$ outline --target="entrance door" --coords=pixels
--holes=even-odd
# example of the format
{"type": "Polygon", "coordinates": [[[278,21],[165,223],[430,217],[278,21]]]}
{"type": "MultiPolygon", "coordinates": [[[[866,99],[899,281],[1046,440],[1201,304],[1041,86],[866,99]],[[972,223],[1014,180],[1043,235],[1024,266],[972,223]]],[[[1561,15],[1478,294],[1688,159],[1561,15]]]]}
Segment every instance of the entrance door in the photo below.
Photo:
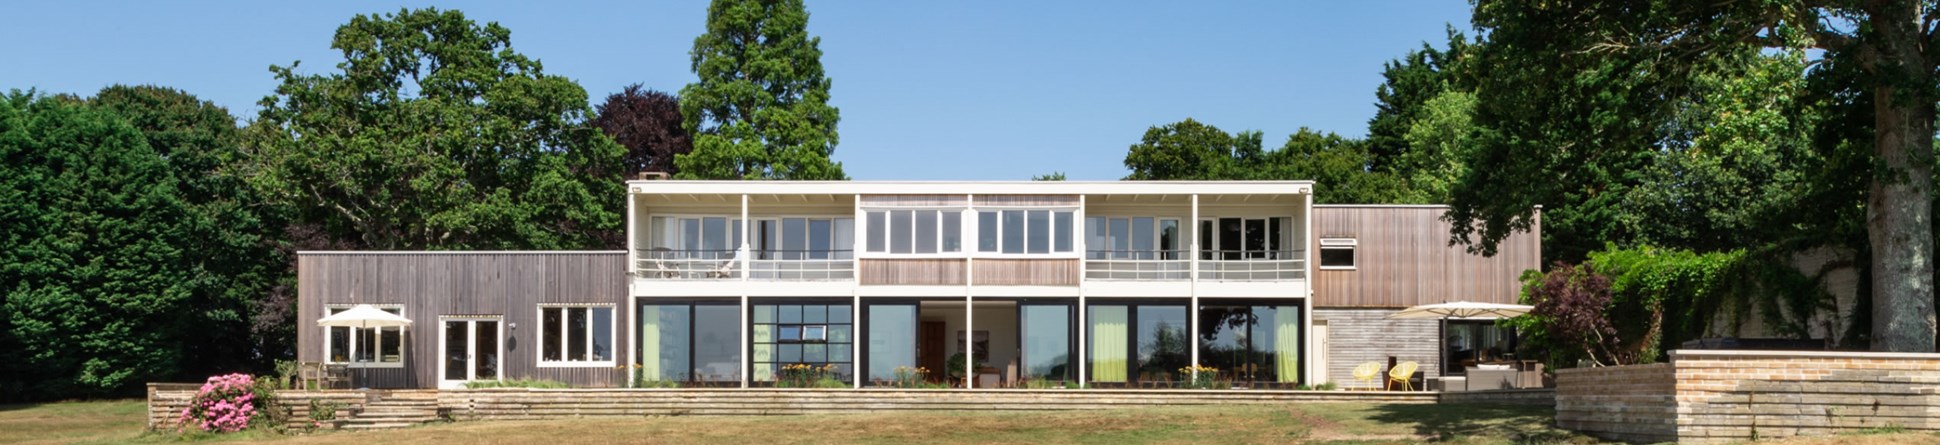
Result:
{"type": "Polygon", "coordinates": [[[497,318],[447,318],[441,320],[440,350],[443,354],[439,371],[439,388],[444,389],[462,388],[465,382],[477,380],[499,380],[502,361],[502,352],[499,340],[502,336],[501,320],[497,318]]]}

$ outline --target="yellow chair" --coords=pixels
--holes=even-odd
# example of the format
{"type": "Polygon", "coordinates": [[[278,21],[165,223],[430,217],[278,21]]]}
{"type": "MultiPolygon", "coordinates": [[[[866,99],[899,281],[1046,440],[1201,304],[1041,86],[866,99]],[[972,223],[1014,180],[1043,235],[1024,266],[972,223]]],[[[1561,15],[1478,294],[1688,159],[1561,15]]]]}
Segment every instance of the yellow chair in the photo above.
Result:
{"type": "Polygon", "coordinates": [[[1412,391],[1411,378],[1418,368],[1418,363],[1411,361],[1405,361],[1400,363],[1388,372],[1390,384],[1399,382],[1402,386],[1404,391],[1412,391]]]}
{"type": "Polygon", "coordinates": [[[1376,389],[1376,379],[1381,373],[1381,363],[1371,361],[1362,363],[1353,369],[1353,375],[1357,383],[1362,382],[1366,382],[1365,386],[1357,385],[1364,389],[1371,390],[1376,389]]]}

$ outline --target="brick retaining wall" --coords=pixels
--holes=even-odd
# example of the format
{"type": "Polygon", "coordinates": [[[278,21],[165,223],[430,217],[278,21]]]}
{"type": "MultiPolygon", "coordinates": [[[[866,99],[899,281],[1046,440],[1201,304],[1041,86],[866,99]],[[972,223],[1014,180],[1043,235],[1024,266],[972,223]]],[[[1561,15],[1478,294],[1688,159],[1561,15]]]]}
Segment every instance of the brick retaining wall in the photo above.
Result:
{"type": "Polygon", "coordinates": [[[1940,354],[1839,352],[1703,351],[1673,351],[1670,364],[1558,370],[1557,426],[1615,439],[1650,441],[1718,442],[1802,435],[1823,435],[1877,428],[1940,431],[1940,354]]]}

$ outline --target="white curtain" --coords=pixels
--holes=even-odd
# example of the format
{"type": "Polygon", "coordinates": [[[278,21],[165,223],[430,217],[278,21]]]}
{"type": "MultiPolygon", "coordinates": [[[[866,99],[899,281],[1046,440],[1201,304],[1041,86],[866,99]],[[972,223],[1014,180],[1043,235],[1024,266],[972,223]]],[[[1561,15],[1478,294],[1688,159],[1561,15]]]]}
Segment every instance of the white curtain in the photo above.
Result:
{"type": "Polygon", "coordinates": [[[1090,370],[1094,382],[1122,383],[1127,381],[1128,367],[1127,356],[1129,347],[1128,330],[1128,308],[1121,306],[1098,306],[1092,308],[1091,319],[1093,328],[1092,337],[1093,346],[1090,370]]]}

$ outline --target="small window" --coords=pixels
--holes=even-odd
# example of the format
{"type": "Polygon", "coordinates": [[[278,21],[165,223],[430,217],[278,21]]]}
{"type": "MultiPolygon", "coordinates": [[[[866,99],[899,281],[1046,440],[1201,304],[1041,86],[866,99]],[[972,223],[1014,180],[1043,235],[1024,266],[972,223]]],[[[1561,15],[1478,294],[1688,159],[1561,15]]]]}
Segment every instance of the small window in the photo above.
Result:
{"type": "Polygon", "coordinates": [[[802,326],[802,331],[801,340],[805,342],[822,342],[827,340],[827,326],[823,325],[802,326]]]}
{"type": "Polygon", "coordinates": [[[1326,238],[1320,240],[1319,266],[1323,269],[1355,269],[1356,263],[1357,239],[1326,238]]]}
{"type": "MultiPolygon", "coordinates": [[[[358,366],[383,367],[401,367],[403,355],[403,327],[366,328],[344,327],[328,327],[325,338],[326,362],[350,364],[358,366]]],[[[378,309],[402,316],[404,311],[401,306],[391,305],[378,305],[378,309]]],[[[350,306],[334,306],[326,308],[326,316],[350,309],[350,306]]]]}
{"type": "Polygon", "coordinates": [[[610,366],[614,359],[613,324],[614,309],[610,306],[541,306],[540,311],[540,327],[537,337],[541,346],[540,351],[541,363],[548,365],[576,365],[585,364],[610,366]]]}

